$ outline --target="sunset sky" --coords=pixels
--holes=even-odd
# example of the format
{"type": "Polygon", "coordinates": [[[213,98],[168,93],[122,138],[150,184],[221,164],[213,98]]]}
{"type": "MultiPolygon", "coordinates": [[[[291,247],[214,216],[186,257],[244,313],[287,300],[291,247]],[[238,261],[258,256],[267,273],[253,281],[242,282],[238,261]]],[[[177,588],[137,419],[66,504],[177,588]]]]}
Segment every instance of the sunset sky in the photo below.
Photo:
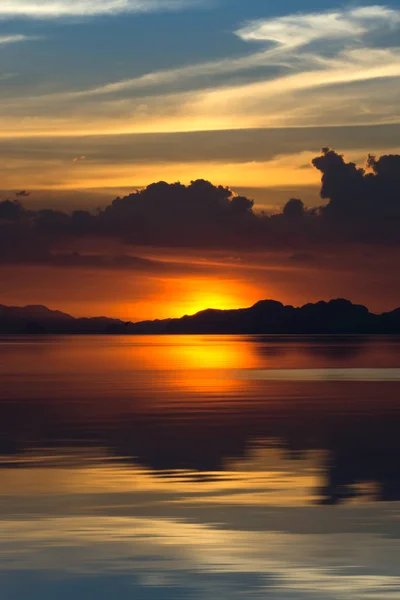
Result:
{"type": "Polygon", "coordinates": [[[81,316],[104,314],[133,320],[181,315],[209,307],[225,308],[245,306],[267,297],[296,305],[342,295],[380,311],[400,306],[400,279],[397,273],[400,256],[400,158],[378,159],[400,153],[400,3],[317,1],[213,0],[1,0],[0,9],[0,202],[0,304],[42,304],[81,316]],[[199,178],[214,184],[186,187],[152,186],[129,201],[111,204],[114,199],[160,181],[188,185],[199,178]],[[281,213],[289,198],[301,199],[308,210],[295,203],[281,213]],[[20,202],[25,208],[11,213],[8,200],[20,202]],[[365,166],[369,153],[378,160],[365,166]],[[231,193],[212,186],[227,186],[231,193]],[[328,205],[326,211],[310,210],[328,205]]]}

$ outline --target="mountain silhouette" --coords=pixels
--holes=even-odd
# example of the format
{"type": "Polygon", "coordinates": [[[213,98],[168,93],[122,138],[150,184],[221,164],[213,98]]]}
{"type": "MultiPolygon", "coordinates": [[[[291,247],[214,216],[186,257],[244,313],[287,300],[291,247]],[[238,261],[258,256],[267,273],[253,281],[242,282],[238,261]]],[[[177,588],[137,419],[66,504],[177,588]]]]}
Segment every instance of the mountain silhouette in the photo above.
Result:
{"type": "Polygon", "coordinates": [[[379,315],[372,313],[363,305],[354,304],[347,299],[335,299],[328,302],[321,301],[314,304],[310,303],[300,307],[295,307],[272,300],[261,300],[249,308],[229,310],[206,309],[190,316],[186,315],[180,318],[137,322],[133,323],[105,317],[75,318],[63,312],[51,310],[44,306],[13,307],[0,305],[0,333],[5,334],[25,333],[94,334],[375,334],[400,334],[400,308],[379,315]]]}

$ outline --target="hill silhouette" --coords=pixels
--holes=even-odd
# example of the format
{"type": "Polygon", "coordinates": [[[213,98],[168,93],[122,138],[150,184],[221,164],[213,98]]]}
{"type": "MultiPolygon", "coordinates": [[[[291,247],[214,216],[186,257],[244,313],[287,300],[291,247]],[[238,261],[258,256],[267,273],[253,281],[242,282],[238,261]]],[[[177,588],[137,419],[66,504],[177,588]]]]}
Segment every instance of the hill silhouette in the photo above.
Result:
{"type": "Polygon", "coordinates": [[[347,299],[334,299],[327,302],[323,301],[298,307],[283,304],[274,300],[262,300],[248,308],[229,310],[206,309],[190,316],[186,315],[180,318],[137,322],[133,323],[105,317],[75,318],[63,312],[51,310],[44,306],[13,307],[0,305],[0,333],[5,334],[29,333],[36,334],[48,333],[61,334],[290,334],[400,334],[400,308],[381,314],[373,314],[363,305],[354,304],[347,299]]]}

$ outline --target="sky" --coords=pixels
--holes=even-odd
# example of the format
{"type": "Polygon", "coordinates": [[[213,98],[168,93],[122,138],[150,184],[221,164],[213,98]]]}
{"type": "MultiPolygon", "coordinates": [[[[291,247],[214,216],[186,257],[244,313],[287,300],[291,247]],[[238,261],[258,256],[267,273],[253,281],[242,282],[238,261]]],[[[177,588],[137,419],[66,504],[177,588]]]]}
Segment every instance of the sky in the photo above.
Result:
{"type": "Polygon", "coordinates": [[[381,311],[400,305],[396,266],[400,243],[395,223],[400,224],[398,162],[381,158],[400,153],[400,3],[316,1],[212,0],[3,0],[0,5],[0,166],[0,304],[45,304],[80,316],[98,314],[134,319],[174,316],[212,306],[219,308],[246,306],[261,298],[272,297],[293,305],[342,295],[381,311]],[[22,203],[25,209],[10,219],[7,201],[22,203]],[[282,209],[291,197],[304,201],[300,211],[282,209]],[[94,222],[78,212],[72,223],[71,211],[89,211],[98,219],[94,222]],[[214,185],[192,188],[192,180],[208,180],[214,185]],[[187,186],[151,188],[158,181],[187,186]],[[369,153],[377,157],[362,174],[369,153]],[[126,202],[111,204],[117,196],[128,197],[126,202]],[[137,189],[144,191],[129,200],[129,194],[137,189]],[[229,195],[217,190],[220,185],[230,189],[229,195]],[[318,157],[326,160],[319,166],[311,162],[318,157]]]}

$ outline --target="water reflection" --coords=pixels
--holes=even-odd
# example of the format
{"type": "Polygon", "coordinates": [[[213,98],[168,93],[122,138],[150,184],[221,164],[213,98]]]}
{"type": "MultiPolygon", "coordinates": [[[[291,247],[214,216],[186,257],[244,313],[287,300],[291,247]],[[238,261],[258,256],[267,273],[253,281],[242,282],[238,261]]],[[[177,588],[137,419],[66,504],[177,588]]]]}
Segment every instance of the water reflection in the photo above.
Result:
{"type": "Polygon", "coordinates": [[[400,341],[395,338],[361,338],[223,337],[151,338],[88,337],[4,338],[0,342],[0,519],[0,583],[4,600],[67,598],[182,598],[314,598],[394,598],[400,594],[397,559],[400,549],[400,438],[400,381],[354,376],[374,369],[392,373],[400,367],[400,341]],[[317,373],[353,369],[351,380],[324,380],[317,373]],[[280,377],[259,378],[256,373],[279,371],[280,377]]]}

